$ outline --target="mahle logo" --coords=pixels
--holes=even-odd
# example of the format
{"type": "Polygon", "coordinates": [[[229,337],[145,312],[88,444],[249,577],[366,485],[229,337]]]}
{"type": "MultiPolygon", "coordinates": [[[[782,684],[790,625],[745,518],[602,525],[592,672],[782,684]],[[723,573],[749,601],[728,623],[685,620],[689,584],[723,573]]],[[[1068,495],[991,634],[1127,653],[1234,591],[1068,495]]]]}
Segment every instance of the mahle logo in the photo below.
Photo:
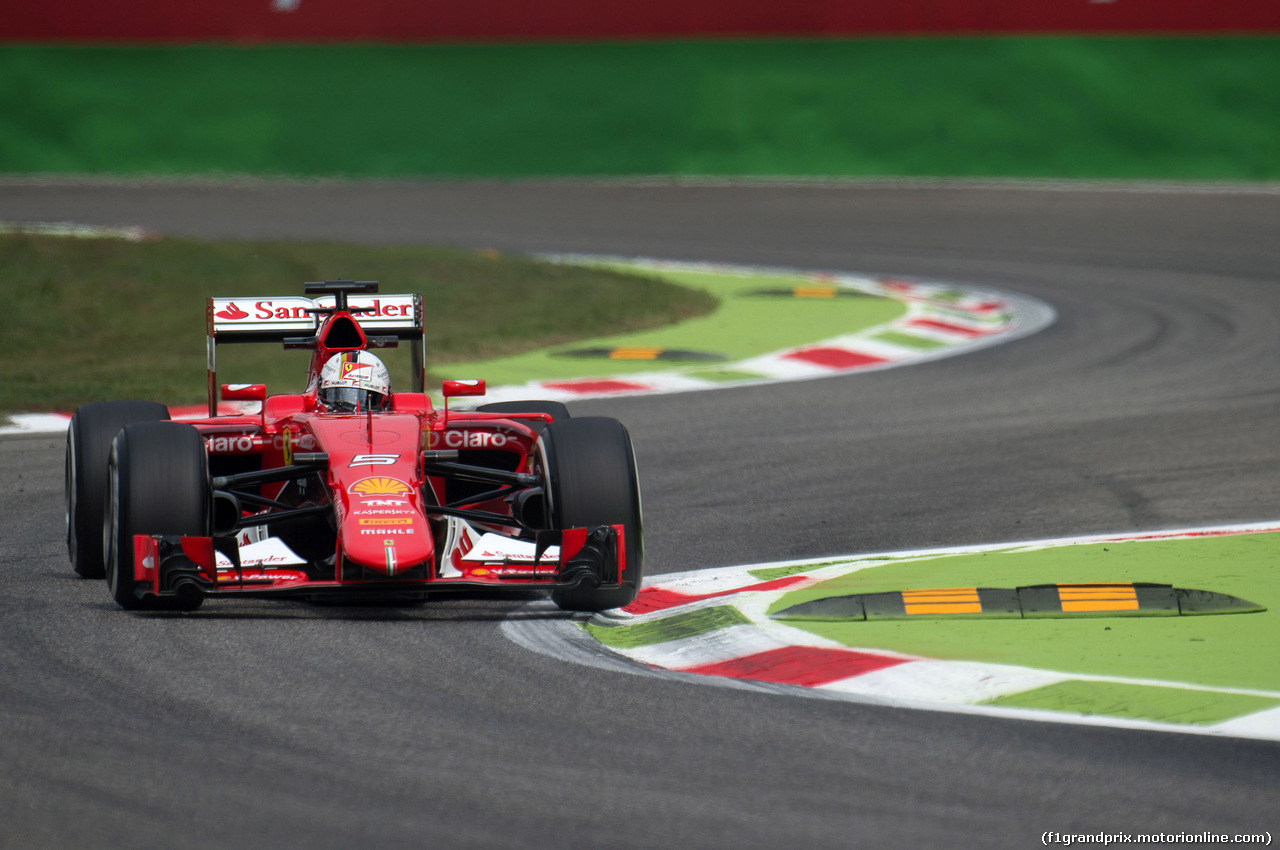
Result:
{"type": "Polygon", "coordinates": [[[360,480],[349,488],[350,494],[362,496],[401,496],[410,494],[412,489],[409,485],[396,479],[385,477],[373,477],[360,480]]]}

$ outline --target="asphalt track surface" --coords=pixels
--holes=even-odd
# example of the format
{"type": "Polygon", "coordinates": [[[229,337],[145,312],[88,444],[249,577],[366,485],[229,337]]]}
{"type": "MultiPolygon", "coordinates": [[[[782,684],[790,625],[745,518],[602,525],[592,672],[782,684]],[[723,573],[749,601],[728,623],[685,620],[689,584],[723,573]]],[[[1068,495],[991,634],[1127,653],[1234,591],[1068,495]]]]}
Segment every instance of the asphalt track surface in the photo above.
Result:
{"type": "MultiPolygon", "coordinates": [[[[408,608],[350,608],[217,600],[193,616],[137,615],[117,610],[100,584],[74,578],[63,550],[62,440],[36,435],[0,441],[0,844],[6,847],[522,847],[1033,846],[1044,832],[1280,832],[1280,744],[886,709],[671,681],[565,664],[530,652],[502,637],[499,622],[523,600],[461,600],[408,608]]],[[[0,182],[0,220],[71,220],[189,234],[443,243],[511,251],[576,251],[939,277],[1022,291],[1053,304],[1060,320],[1033,338],[917,367],[784,385],[572,404],[574,413],[617,415],[633,432],[644,484],[649,571],[653,573],[823,555],[1280,518],[1280,193],[981,188],[967,185],[725,186],[544,184],[149,185],[0,182]]],[[[1258,647],[1258,664],[1276,664],[1276,647],[1258,647]]]]}

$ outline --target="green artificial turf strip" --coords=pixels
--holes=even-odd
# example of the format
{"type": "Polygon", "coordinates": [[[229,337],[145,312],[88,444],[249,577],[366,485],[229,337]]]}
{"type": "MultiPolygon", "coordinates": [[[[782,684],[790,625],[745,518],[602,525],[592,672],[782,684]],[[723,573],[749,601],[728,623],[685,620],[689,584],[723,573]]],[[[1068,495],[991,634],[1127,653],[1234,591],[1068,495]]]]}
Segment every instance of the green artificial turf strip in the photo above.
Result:
{"type": "Polygon", "coordinates": [[[771,612],[814,599],[845,594],[946,587],[1010,587],[1059,582],[1126,581],[1153,582],[1230,594],[1267,606],[1265,613],[1142,618],[963,620],[932,619],[845,623],[787,622],[794,626],[856,647],[884,649],[939,659],[973,660],[1084,674],[1171,681],[1210,686],[1280,691],[1280,667],[1271,648],[1280,644],[1280,570],[1276,570],[1280,534],[1272,533],[1157,541],[1069,545],[1031,551],[997,551],[900,562],[864,569],[786,595],[769,607],[771,612]]]}
{"type": "Polygon", "coordinates": [[[0,46],[0,172],[347,175],[354,177],[588,175],[914,175],[1275,180],[1280,170],[1280,41],[1273,37],[986,37],[406,46],[211,46],[155,47],[0,46]]]}
{"type": "MultiPolygon", "coordinates": [[[[23,319],[6,324],[0,369],[10,377],[0,387],[0,412],[70,410],[83,403],[103,399],[143,398],[173,404],[198,403],[205,399],[205,297],[302,295],[304,281],[343,278],[380,280],[383,293],[423,292],[427,306],[427,367],[437,376],[451,360],[509,354],[619,329],[664,325],[714,310],[714,297],[648,276],[446,249],[357,245],[332,242],[206,241],[170,238],[141,242],[0,234],[0,286],[8,312],[23,319]]],[[[271,393],[302,390],[309,352],[285,352],[279,345],[222,345],[218,349],[220,382],[265,382],[271,393]]],[[[410,389],[408,345],[385,353],[397,389],[410,389]]]]}
{"type": "Polygon", "coordinates": [[[621,649],[630,649],[703,634],[732,626],[750,624],[749,620],[734,607],[726,605],[700,609],[686,613],[632,625],[599,625],[589,622],[582,627],[600,642],[621,649]]]}
{"type": "Polygon", "coordinates": [[[794,575],[808,573],[841,563],[847,563],[847,561],[828,561],[830,562],[809,563],[757,569],[748,571],[748,574],[762,582],[770,581],[794,575]]]}
{"type": "Polygon", "coordinates": [[[893,331],[886,331],[875,336],[876,339],[910,348],[922,350],[930,350],[947,344],[939,340],[931,339],[893,331]]]}
{"type": "Polygon", "coordinates": [[[1280,700],[1251,695],[1108,682],[1071,680],[987,701],[985,705],[1046,710],[1161,722],[1205,725],[1218,723],[1243,715],[1280,706],[1280,700]]]}
{"type": "MultiPolygon", "coordinates": [[[[650,275],[691,289],[702,290],[720,301],[716,311],[669,326],[581,341],[553,350],[541,350],[504,358],[450,365],[450,377],[460,378],[486,376],[495,383],[516,384],[534,380],[679,370],[696,377],[706,373],[711,381],[724,372],[715,366],[651,360],[589,360],[560,356],[560,352],[594,348],[643,347],[698,351],[720,355],[733,361],[854,332],[894,320],[907,312],[903,303],[886,298],[821,299],[759,296],[752,294],[764,290],[790,289],[811,282],[802,278],[653,270],[650,275]]],[[[740,373],[738,379],[759,378],[740,373]]]]}

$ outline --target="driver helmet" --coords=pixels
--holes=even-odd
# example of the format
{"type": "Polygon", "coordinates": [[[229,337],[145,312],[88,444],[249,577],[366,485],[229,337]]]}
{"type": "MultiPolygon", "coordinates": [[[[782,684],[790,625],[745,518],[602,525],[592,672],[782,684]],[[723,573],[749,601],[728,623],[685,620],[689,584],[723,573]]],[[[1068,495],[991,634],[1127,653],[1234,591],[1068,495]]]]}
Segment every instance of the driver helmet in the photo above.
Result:
{"type": "Polygon", "coordinates": [[[361,412],[386,409],[390,403],[390,377],[387,369],[380,359],[365,350],[336,354],[325,363],[320,375],[319,400],[330,412],[361,412]]]}

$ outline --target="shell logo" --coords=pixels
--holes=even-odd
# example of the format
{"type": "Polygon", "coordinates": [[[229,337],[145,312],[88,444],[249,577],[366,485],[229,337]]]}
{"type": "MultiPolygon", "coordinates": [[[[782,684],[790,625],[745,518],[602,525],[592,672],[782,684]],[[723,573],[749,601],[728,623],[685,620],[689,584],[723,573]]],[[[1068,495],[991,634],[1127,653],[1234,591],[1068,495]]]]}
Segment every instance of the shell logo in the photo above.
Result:
{"type": "Polygon", "coordinates": [[[411,492],[411,487],[407,484],[396,479],[385,477],[369,477],[352,484],[348,491],[353,495],[368,496],[377,496],[392,495],[397,496],[406,495],[411,492]]]}

